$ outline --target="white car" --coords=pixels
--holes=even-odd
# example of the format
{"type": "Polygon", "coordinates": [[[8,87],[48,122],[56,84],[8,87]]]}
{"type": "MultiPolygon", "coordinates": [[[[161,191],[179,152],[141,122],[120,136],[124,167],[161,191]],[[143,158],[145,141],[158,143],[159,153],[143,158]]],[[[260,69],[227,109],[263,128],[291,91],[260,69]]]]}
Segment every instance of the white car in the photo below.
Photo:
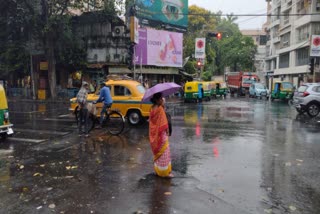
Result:
{"type": "Polygon", "coordinates": [[[305,83],[299,87],[297,92],[295,94],[293,100],[294,98],[294,104],[298,112],[301,113],[307,112],[307,114],[311,117],[316,117],[320,112],[320,83],[305,83]]]}

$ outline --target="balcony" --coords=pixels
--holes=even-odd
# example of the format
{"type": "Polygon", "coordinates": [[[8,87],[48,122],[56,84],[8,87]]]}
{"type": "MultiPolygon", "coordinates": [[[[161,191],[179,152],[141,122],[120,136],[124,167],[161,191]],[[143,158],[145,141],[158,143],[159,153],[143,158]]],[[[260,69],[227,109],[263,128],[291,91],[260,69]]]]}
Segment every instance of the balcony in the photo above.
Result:
{"type": "Polygon", "coordinates": [[[302,16],[298,19],[295,21],[295,27],[298,28],[309,23],[314,22],[320,22],[320,15],[304,15],[302,16]]]}
{"type": "Polygon", "coordinates": [[[280,19],[279,19],[272,21],[270,25],[270,28],[272,28],[276,26],[280,25],[280,19]]]}
{"type": "Polygon", "coordinates": [[[280,37],[278,36],[276,37],[274,37],[272,41],[274,44],[281,42],[280,41],[280,37]]]}
{"type": "Polygon", "coordinates": [[[282,6],[281,9],[281,13],[285,13],[283,12],[287,11],[292,8],[292,1],[290,1],[286,3],[281,5],[282,6]]]}

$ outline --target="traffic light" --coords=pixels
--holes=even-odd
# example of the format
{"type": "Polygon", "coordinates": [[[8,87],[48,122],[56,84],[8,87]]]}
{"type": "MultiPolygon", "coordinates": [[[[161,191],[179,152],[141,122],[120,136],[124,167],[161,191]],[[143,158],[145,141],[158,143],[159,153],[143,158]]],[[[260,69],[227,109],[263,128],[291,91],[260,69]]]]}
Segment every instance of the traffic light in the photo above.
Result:
{"type": "Polygon", "coordinates": [[[134,43],[131,43],[128,49],[127,59],[128,69],[131,70],[132,70],[134,66],[134,61],[133,63],[134,57],[134,43]]]}
{"type": "Polygon", "coordinates": [[[222,33],[220,32],[210,32],[209,31],[208,36],[213,37],[215,37],[219,40],[223,39],[222,38],[222,33]]]}
{"type": "Polygon", "coordinates": [[[218,40],[221,40],[222,36],[222,33],[220,32],[218,32],[216,37],[217,37],[218,40]]]}
{"type": "Polygon", "coordinates": [[[312,58],[311,60],[310,58],[309,68],[310,74],[313,74],[314,70],[314,58],[312,58]]]}
{"type": "Polygon", "coordinates": [[[201,70],[201,68],[202,64],[200,60],[198,60],[197,63],[197,69],[200,70],[201,70]]]}

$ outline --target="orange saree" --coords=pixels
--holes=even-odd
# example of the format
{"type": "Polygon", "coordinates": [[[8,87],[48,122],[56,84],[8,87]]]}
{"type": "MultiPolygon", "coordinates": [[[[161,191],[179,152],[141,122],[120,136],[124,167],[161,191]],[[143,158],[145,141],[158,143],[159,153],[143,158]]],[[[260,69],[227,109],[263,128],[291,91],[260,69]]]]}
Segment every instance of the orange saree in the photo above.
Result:
{"type": "Polygon", "coordinates": [[[166,177],[170,175],[171,171],[171,161],[169,144],[167,132],[168,128],[168,123],[164,109],[162,106],[156,108],[151,110],[150,114],[149,123],[149,137],[150,143],[154,158],[154,169],[157,175],[162,177],[166,177]]]}

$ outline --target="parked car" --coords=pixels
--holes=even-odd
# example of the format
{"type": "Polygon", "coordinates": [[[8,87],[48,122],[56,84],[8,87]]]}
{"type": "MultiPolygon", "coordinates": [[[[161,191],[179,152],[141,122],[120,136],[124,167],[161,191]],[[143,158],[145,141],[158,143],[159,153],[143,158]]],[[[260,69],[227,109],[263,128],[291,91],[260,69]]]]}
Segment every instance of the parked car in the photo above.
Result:
{"type": "Polygon", "coordinates": [[[298,112],[301,113],[307,112],[307,114],[311,117],[316,117],[320,112],[320,83],[305,83],[299,87],[297,92],[295,93],[294,98],[294,104],[298,112]]]}
{"type": "MultiPolygon", "coordinates": [[[[133,125],[137,125],[141,123],[149,117],[149,113],[152,105],[151,102],[146,103],[142,103],[141,101],[145,92],[145,88],[137,81],[131,80],[113,79],[115,80],[107,80],[106,84],[108,88],[109,86],[113,102],[111,109],[115,109],[119,111],[123,115],[127,118],[129,124],[133,125]]],[[[97,90],[96,92],[88,95],[88,102],[96,101],[99,97],[100,90],[97,90]]],[[[77,112],[78,105],[75,97],[70,100],[71,105],[69,110],[73,112],[77,112]]],[[[101,117],[100,116],[101,109],[103,105],[102,103],[97,103],[97,117],[101,117]]]]}
{"type": "Polygon", "coordinates": [[[252,97],[260,97],[258,98],[262,99],[262,97],[266,97],[268,100],[269,96],[269,92],[265,85],[264,85],[261,83],[253,83],[250,85],[249,92],[249,96],[252,97]]]}

